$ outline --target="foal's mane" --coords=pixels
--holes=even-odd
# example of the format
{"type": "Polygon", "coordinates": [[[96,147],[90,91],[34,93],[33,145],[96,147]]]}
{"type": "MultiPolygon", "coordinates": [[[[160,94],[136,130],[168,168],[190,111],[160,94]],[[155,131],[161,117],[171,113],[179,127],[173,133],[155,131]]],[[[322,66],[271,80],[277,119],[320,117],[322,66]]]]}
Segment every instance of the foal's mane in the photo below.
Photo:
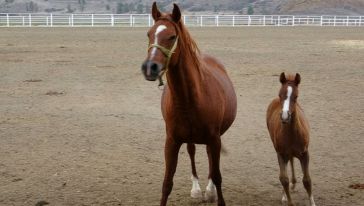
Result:
{"type": "Polygon", "coordinates": [[[294,84],[295,80],[295,78],[296,76],[292,74],[288,74],[287,76],[286,74],[286,79],[288,84],[294,84]]]}
{"type": "Polygon", "coordinates": [[[193,39],[185,26],[181,20],[176,23],[172,20],[172,18],[168,16],[165,16],[158,19],[159,20],[166,20],[172,23],[176,29],[178,38],[179,38],[178,43],[179,49],[181,50],[180,54],[181,58],[179,58],[183,61],[179,61],[179,64],[185,65],[189,60],[197,70],[200,71],[200,61],[199,59],[200,51],[196,43],[193,39]]]}

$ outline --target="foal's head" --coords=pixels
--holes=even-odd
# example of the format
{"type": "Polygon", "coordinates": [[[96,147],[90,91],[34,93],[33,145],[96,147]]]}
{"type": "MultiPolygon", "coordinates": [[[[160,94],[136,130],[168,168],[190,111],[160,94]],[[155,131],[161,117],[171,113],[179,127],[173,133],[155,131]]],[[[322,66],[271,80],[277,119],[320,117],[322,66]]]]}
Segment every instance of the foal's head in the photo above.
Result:
{"type": "Polygon", "coordinates": [[[292,115],[294,115],[296,110],[296,105],[298,94],[298,85],[300,84],[301,78],[299,74],[286,76],[284,72],[282,72],[280,76],[280,81],[282,85],[281,88],[279,92],[279,96],[282,109],[281,114],[281,119],[283,123],[288,123],[292,120],[292,115]]]}
{"type": "Polygon", "coordinates": [[[169,67],[177,64],[179,54],[178,41],[178,34],[177,25],[181,18],[181,13],[179,8],[175,3],[174,5],[173,12],[169,14],[161,13],[157,7],[156,2],[154,2],[152,8],[152,16],[155,22],[155,23],[149,30],[147,34],[149,39],[148,54],[146,59],[142,65],[142,71],[146,79],[150,81],[154,81],[163,75],[169,67]]]}

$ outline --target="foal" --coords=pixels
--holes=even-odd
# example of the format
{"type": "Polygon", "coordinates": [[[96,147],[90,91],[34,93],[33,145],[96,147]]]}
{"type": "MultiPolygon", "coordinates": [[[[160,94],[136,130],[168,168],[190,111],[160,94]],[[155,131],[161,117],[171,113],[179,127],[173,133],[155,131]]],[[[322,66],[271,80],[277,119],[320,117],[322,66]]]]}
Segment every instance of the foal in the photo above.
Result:
{"type": "Polygon", "coordinates": [[[281,73],[280,77],[280,81],[282,85],[279,93],[279,97],[274,99],[270,104],[268,108],[266,118],[268,130],[275,149],[277,153],[280,170],[280,181],[284,189],[282,200],[282,202],[288,201],[289,206],[295,205],[292,202],[289,189],[289,180],[287,172],[287,164],[290,160],[292,169],[292,189],[294,189],[296,181],[293,164],[293,157],[299,158],[303,173],[303,183],[309,197],[311,206],[315,206],[314,199],[312,193],[311,179],[309,173],[309,155],[308,151],[309,137],[309,127],[308,122],[304,115],[303,111],[297,102],[298,92],[298,88],[301,78],[299,74],[286,76],[285,73],[281,73]]]}

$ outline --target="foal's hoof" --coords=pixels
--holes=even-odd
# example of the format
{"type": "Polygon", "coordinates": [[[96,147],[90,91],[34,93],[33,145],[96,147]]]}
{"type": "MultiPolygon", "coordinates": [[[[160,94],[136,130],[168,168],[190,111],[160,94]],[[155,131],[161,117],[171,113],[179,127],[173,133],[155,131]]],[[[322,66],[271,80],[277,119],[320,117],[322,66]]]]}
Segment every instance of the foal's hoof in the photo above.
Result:
{"type": "Polygon", "coordinates": [[[297,184],[290,183],[290,187],[291,191],[295,191],[296,185],[297,184]]]}
{"type": "Polygon", "coordinates": [[[217,195],[216,188],[214,188],[211,190],[207,189],[205,193],[205,201],[212,203],[217,201],[217,195]]]}
{"type": "Polygon", "coordinates": [[[287,197],[285,193],[284,195],[283,193],[282,198],[281,200],[283,204],[287,203],[287,197]]]}
{"type": "Polygon", "coordinates": [[[191,192],[191,197],[194,198],[202,198],[203,197],[201,189],[192,189],[191,192]]]}

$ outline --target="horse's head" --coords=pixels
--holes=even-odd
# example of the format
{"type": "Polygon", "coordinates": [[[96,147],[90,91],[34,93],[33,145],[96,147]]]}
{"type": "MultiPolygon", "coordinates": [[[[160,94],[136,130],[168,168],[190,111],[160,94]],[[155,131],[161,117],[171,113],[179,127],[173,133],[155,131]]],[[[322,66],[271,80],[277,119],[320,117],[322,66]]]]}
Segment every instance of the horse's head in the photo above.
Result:
{"type": "Polygon", "coordinates": [[[181,19],[181,13],[179,8],[175,3],[174,5],[173,12],[168,14],[160,12],[157,7],[156,2],[154,2],[152,8],[152,16],[155,22],[155,23],[149,30],[147,34],[149,39],[148,54],[146,59],[142,65],[142,71],[146,79],[150,81],[154,81],[161,77],[168,69],[169,66],[172,66],[177,64],[179,54],[178,43],[178,36],[177,25],[181,19]]]}
{"type": "Polygon", "coordinates": [[[280,102],[282,107],[281,118],[282,122],[284,123],[288,123],[292,120],[292,115],[295,115],[297,98],[298,96],[298,85],[300,84],[301,78],[300,76],[297,72],[296,75],[290,75],[286,76],[284,72],[282,72],[280,76],[280,81],[282,85],[280,90],[279,93],[280,102]]]}

